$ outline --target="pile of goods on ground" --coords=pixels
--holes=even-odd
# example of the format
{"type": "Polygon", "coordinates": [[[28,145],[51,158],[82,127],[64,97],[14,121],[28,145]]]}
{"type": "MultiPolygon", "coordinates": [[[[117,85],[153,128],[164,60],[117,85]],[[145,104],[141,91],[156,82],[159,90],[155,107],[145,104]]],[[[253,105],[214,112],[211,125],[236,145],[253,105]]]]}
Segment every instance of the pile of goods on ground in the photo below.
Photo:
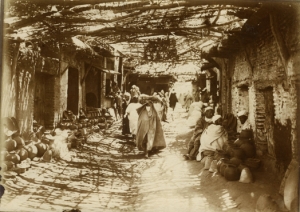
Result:
{"type": "Polygon", "coordinates": [[[87,108],[86,110],[80,109],[79,118],[78,118],[70,111],[64,111],[63,118],[57,127],[61,130],[68,130],[68,149],[75,148],[79,148],[83,144],[87,143],[91,140],[99,142],[102,138],[103,132],[101,132],[111,127],[115,120],[114,118],[114,114],[111,114],[109,109],[93,108],[87,108]]]}
{"type": "Polygon", "coordinates": [[[256,151],[251,130],[243,130],[240,134],[238,139],[234,141],[229,142],[224,148],[225,149],[214,152],[209,151],[205,152],[206,156],[204,158],[205,167],[203,167],[211,172],[218,172],[222,176],[224,176],[226,180],[231,181],[238,181],[244,183],[249,183],[253,182],[253,177],[252,172],[259,168],[261,163],[260,159],[256,158],[256,151]]]}
{"type": "Polygon", "coordinates": [[[1,150],[1,155],[4,160],[2,168],[3,171],[11,171],[20,174],[26,172],[30,167],[32,161],[50,162],[56,159],[60,159],[72,148],[77,148],[88,141],[97,142],[101,140],[104,131],[110,127],[114,122],[113,116],[105,109],[90,108],[85,112],[82,108],[78,118],[70,111],[64,111],[61,121],[53,130],[47,130],[42,126],[35,122],[33,124],[33,132],[20,134],[17,121],[14,117],[5,117],[3,121],[4,125],[5,144],[5,148],[1,150]]]}

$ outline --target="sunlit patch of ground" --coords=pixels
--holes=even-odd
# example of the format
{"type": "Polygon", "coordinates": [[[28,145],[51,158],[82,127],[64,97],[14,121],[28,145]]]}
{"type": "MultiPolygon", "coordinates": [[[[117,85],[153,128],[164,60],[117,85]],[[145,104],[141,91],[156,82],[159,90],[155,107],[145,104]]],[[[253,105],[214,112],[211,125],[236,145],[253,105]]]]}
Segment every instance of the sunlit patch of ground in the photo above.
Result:
{"type": "Polygon", "coordinates": [[[121,136],[120,123],[116,123],[113,127],[108,130],[101,141],[87,144],[79,149],[74,149],[69,153],[70,158],[50,163],[38,162],[33,162],[29,170],[13,179],[7,180],[5,184],[7,190],[1,202],[1,211],[51,211],[61,211],[65,209],[78,208],[84,211],[149,211],[153,212],[198,211],[250,211],[254,211],[256,201],[260,195],[264,193],[275,194],[278,190],[278,184],[272,185],[272,178],[261,172],[253,173],[257,179],[255,183],[247,184],[236,182],[229,182],[223,177],[218,174],[203,170],[204,165],[200,162],[183,160],[182,154],[187,152],[187,139],[175,139],[178,134],[190,130],[186,125],[186,111],[178,104],[174,112],[170,111],[168,117],[169,122],[162,122],[167,144],[166,148],[154,154],[148,159],[135,147],[131,138],[121,136]]]}

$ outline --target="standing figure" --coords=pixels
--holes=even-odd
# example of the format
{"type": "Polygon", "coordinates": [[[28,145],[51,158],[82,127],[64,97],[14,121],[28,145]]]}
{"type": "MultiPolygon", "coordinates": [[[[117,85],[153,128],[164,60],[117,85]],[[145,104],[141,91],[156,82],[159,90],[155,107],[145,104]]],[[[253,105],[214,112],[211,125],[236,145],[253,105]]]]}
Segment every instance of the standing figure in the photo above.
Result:
{"type": "Polygon", "coordinates": [[[115,104],[116,110],[115,109],[116,116],[117,121],[119,116],[120,120],[123,116],[122,111],[122,95],[121,97],[120,91],[117,91],[116,95],[115,96],[115,104]]]}
{"type": "Polygon", "coordinates": [[[185,104],[186,112],[188,112],[191,104],[192,104],[193,100],[193,98],[189,90],[187,94],[185,97],[185,104]]]}
{"type": "Polygon", "coordinates": [[[193,102],[190,106],[190,110],[189,108],[187,123],[190,128],[196,127],[195,126],[196,124],[199,119],[201,118],[204,105],[203,102],[199,101],[200,102],[193,102]]]}
{"type": "Polygon", "coordinates": [[[201,117],[197,122],[194,129],[193,135],[189,142],[188,146],[188,150],[187,154],[183,155],[186,160],[195,160],[197,155],[198,155],[198,151],[200,146],[200,138],[203,132],[212,122],[212,118],[214,114],[214,111],[212,107],[206,107],[205,109],[204,116],[201,117]]]}
{"type": "Polygon", "coordinates": [[[181,93],[179,95],[178,101],[182,108],[184,108],[185,104],[185,94],[181,93]]]}
{"type": "Polygon", "coordinates": [[[165,97],[164,91],[162,90],[163,91],[159,92],[160,97],[162,101],[163,110],[162,111],[162,116],[161,120],[165,122],[167,122],[167,101],[165,97]]]}
{"type": "Polygon", "coordinates": [[[137,108],[141,107],[142,106],[138,101],[138,97],[133,97],[131,102],[126,109],[125,114],[125,116],[128,116],[129,122],[130,131],[133,137],[134,140],[135,138],[135,136],[137,132],[137,128],[138,118],[139,116],[137,112],[137,108]]]}
{"type": "Polygon", "coordinates": [[[140,92],[138,87],[136,85],[132,85],[132,87],[130,91],[131,97],[139,97],[140,96],[140,92]]]}
{"type": "Polygon", "coordinates": [[[122,114],[123,118],[122,125],[122,135],[126,135],[130,134],[129,120],[127,116],[125,116],[125,112],[127,108],[131,101],[131,97],[130,93],[126,92],[125,91],[124,96],[122,103],[122,114]]]}
{"type": "Polygon", "coordinates": [[[166,145],[164,133],[162,127],[161,122],[155,109],[152,102],[150,100],[149,102],[145,104],[137,110],[139,115],[138,122],[138,128],[136,138],[136,144],[139,150],[144,151],[145,153],[145,157],[148,158],[149,156],[150,151],[155,151],[160,150],[166,147],[166,145]]]}
{"type": "Polygon", "coordinates": [[[162,120],[163,114],[163,108],[164,110],[162,99],[156,92],[155,94],[154,92],[153,97],[155,97],[155,100],[152,100],[153,105],[157,113],[160,120],[162,120]]]}
{"type": "Polygon", "coordinates": [[[170,106],[173,110],[173,112],[176,106],[176,104],[178,101],[174,87],[171,91],[169,99],[170,105],[170,106]]]}

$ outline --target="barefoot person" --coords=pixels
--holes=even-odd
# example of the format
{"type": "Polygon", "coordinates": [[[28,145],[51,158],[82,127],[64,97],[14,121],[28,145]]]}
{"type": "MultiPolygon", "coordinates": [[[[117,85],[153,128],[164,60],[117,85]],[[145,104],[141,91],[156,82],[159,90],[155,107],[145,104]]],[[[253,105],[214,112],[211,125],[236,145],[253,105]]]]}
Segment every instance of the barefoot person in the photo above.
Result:
{"type": "Polygon", "coordinates": [[[145,157],[148,158],[151,151],[156,151],[165,148],[166,146],[165,138],[160,119],[151,101],[147,102],[149,103],[146,103],[141,107],[137,109],[137,111],[139,115],[138,124],[138,128],[136,136],[136,144],[139,150],[144,151],[145,153],[145,157]]]}

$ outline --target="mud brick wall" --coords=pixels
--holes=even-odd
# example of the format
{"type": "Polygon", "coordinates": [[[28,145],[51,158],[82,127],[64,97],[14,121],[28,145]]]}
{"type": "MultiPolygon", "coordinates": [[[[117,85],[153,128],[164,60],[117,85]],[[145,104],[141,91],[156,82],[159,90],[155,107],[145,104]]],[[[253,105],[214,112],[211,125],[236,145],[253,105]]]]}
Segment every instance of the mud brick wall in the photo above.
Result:
{"type": "MultiPolygon", "coordinates": [[[[230,60],[233,74],[231,95],[232,93],[232,111],[236,113],[243,105],[248,104],[250,118],[250,122],[253,126],[256,139],[258,139],[258,132],[264,128],[264,119],[266,119],[265,108],[265,97],[261,93],[264,89],[271,88],[273,93],[274,123],[273,129],[274,133],[273,141],[278,148],[286,148],[284,153],[274,151],[275,153],[276,163],[281,170],[286,168],[290,159],[298,157],[297,148],[296,122],[297,114],[297,91],[296,87],[299,76],[300,55],[299,34],[299,11],[292,8],[283,12],[277,19],[281,34],[290,55],[286,68],[284,67],[280,57],[276,41],[271,30],[268,17],[262,20],[262,27],[258,29],[257,37],[252,42],[245,44],[253,69],[253,73],[244,51],[238,52],[234,58],[230,60]],[[248,94],[249,102],[246,101],[246,93],[240,92],[240,86],[248,86],[248,94]],[[289,156],[281,156],[284,154],[289,156]]],[[[271,154],[268,149],[271,146],[265,146],[265,150],[263,146],[257,145],[258,148],[266,154],[271,154]]]]}

